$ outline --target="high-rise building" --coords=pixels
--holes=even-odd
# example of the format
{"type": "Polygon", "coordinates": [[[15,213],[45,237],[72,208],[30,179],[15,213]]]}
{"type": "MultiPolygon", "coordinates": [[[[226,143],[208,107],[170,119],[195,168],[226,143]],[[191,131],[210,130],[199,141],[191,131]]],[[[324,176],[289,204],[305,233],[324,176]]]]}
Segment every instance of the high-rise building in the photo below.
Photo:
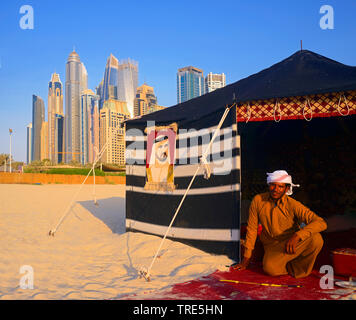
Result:
{"type": "Polygon", "coordinates": [[[211,72],[206,76],[205,81],[205,93],[208,93],[213,91],[219,88],[225,87],[226,83],[226,78],[224,73],[220,74],[214,74],[211,72]]]}
{"type": "Polygon", "coordinates": [[[89,116],[89,159],[88,158],[89,163],[93,163],[95,161],[96,157],[100,152],[99,133],[99,107],[98,103],[94,103],[92,107],[91,112],[89,116]]]}
{"type": "Polygon", "coordinates": [[[134,117],[139,116],[154,112],[160,110],[164,109],[165,107],[157,105],[157,97],[155,96],[153,87],[146,85],[148,84],[144,84],[137,88],[136,95],[136,97],[134,101],[134,117]]]}
{"type": "Polygon", "coordinates": [[[127,103],[127,106],[131,119],[134,115],[134,101],[136,93],[136,90],[138,86],[138,63],[132,60],[128,59],[120,62],[118,66],[118,100],[123,101],[127,103]]]}
{"type": "Polygon", "coordinates": [[[56,163],[63,163],[64,161],[64,116],[60,114],[55,114],[55,124],[54,129],[55,127],[54,148],[54,153],[56,156],[53,161],[56,163]]]}
{"type": "Polygon", "coordinates": [[[83,91],[88,89],[88,74],[85,66],[83,62],[81,62],[81,90],[83,91]]]}
{"type": "Polygon", "coordinates": [[[42,123],[41,134],[41,156],[40,160],[49,159],[48,148],[48,123],[49,122],[45,121],[42,123]]]}
{"type": "Polygon", "coordinates": [[[205,92],[203,70],[190,66],[178,69],[177,78],[177,103],[181,103],[196,97],[203,95],[205,92]]]}
{"type": "Polygon", "coordinates": [[[32,123],[29,123],[27,126],[27,150],[26,163],[29,164],[32,162],[32,123]]]}
{"type": "Polygon", "coordinates": [[[104,101],[103,96],[103,85],[104,79],[102,79],[98,86],[95,88],[96,92],[96,95],[99,96],[99,110],[101,109],[104,101]]]}
{"type": "Polygon", "coordinates": [[[74,50],[69,56],[67,60],[66,67],[65,96],[65,106],[66,110],[65,119],[65,146],[66,162],[70,162],[71,160],[80,161],[80,96],[83,90],[87,90],[87,73],[84,65],[80,60],[79,56],[74,50]]]}
{"type": "Polygon", "coordinates": [[[83,165],[93,161],[91,161],[94,157],[93,153],[95,149],[93,145],[95,138],[95,134],[94,130],[99,130],[93,126],[99,121],[93,118],[97,115],[98,117],[98,106],[99,98],[92,90],[88,89],[82,92],[81,97],[80,122],[80,161],[83,165]]]}
{"type": "Polygon", "coordinates": [[[118,99],[118,67],[119,63],[117,58],[110,54],[109,58],[108,58],[105,70],[103,82],[102,95],[102,102],[104,102],[110,99],[118,99]]]}
{"type": "Polygon", "coordinates": [[[49,149],[48,154],[49,158],[52,162],[57,163],[58,161],[58,152],[63,152],[63,150],[57,151],[59,147],[55,144],[59,142],[55,137],[59,135],[55,130],[56,115],[60,115],[63,116],[63,91],[62,84],[59,77],[59,74],[53,72],[51,79],[49,83],[48,94],[48,147],[49,149]]]}
{"type": "Polygon", "coordinates": [[[31,160],[33,161],[37,160],[41,160],[41,134],[43,122],[45,121],[45,110],[44,101],[39,96],[33,95],[32,104],[32,155],[31,160]]]}
{"type": "Polygon", "coordinates": [[[154,91],[153,87],[146,85],[148,84],[144,84],[137,88],[136,95],[134,102],[134,116],[138,116],[143,115],[148,113],[148,107],[153,105],[157,105],[157,99],[154,93],[154,91]]]}
{"type": "Polygon", "coordinates": [[[100,111],[100,149],[101,151],[105,145],[107,150],[103,153],[102,162],[123,165],[125,164],[125,141],[124,137],[125,135],[124,128],[121,124],[130,117],[126,103],[121,101],[111,99],[105,102],[102,109],[100,111]]]}

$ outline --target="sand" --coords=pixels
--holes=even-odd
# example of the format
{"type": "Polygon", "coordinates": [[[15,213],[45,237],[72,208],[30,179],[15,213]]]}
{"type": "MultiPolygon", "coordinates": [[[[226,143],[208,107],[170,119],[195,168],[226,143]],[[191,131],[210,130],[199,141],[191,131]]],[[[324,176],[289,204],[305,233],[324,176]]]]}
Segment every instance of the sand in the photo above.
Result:
{"type": "Polygon", "coordinates": [[[152,269],[152,282],[147,282],[139,277],[139,270],[144,266],[149,266],[159,245],[160,237],[138,233],[125,232],[125,185],[96,185],[96,194],[99,206],[94,206],[92,185],[85,185],[78,196],[75,207],[59,227],[54,237],[48,236],[48,232],[56,226],[75,193],[79,189],[79,185],[11,185],[1,184],[0,189],[0,299],[144,299],[146,295],[152,299],[159,298],[159,291],[169,288],[174,284],[191,280],[211,273],[217,270],[224,270],[225,266],[233,262],[225,256],[216,256],[174,241],[166,240],[161,252],[152,269]]]}

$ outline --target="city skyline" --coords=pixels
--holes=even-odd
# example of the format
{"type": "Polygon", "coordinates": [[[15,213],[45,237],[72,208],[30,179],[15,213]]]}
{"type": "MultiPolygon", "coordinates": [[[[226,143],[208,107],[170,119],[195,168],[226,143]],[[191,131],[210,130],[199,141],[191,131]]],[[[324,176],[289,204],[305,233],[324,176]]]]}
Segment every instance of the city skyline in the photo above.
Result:
{"type": "MultiPolygon", "coordinates": [[[[33,95],[32,118],[35,129],[32,129],[32,122],[27,127],[27,150],[26,163],[29,164],[33,161],[49,160],[54,164],[76,162],[84,165],[93,162],[98,152],[107,146],[103,156],[103,161],[113,161],[118,164],[124,164],[125,158],[124,129],[117,129],[123,121],[134,116],[134,106],[139,90],[137,86],[138,80],[138,63],[130,59],[119,62],[111,53],[107,61],[103,78],[96,90],[96,95],[88,86],[88,73],[77,52],[73,49],[69,55],[66,63],[65,88],[65,94],[63,99],[63,88],[59,73],[53,73],[48,85],[48,103],[47,109],[41,97],[33,95]],[[65,99],[65,108],[62,107],[65,99]],[[45,115],[47,110],[47,122],[45,115]],[[102,131],[101,125],[105,125],[102,131]]],[[[140,115],[163,109],[163,107],[158,105],[156,96],[140,115]]],[[[152,92],[153,88],[149,87],[152,92]]]]}
{"type": "Polygon", "coordinates": [[[3,14],[0,25],[4,31],[0,52],[0,93],[3,115],[0,120],[0,153],[9,153],[9,143],[8,126],[14,129],[12,154],[16,161],[26,161],[26,127],[31,120],[31,94],[39,95],[48,107],[48,82],[51,74],[58,73],[64,85],[66,59],[74,46],[89,72],[88,88],[95,89],[103,78],[103,66],[111,53],[120,60],[129,57],[140,63],[139,85],[145,82],[154,87],[160,104],[169,107],[176,104],[176,74],[178,69],[188,65],[196,66],[207,72],[226,74],[226,83],[232,83],[268,67],[299,50],[302,39],[304,48],[349,65],[355,65],[355,44],[352,40],[356,30],[353,15],[356,9],[355,1],[328,1],[334,10],[335,22],[333,30],[324,30],[320,27],[321,9],[325,1],[304,1],[292,2],[274,1],[267,3],[244,3],[236,1],[225,1],[214,8],[209,1],[189,2],[190,11],[185,10],[184,18],[187,24],[180,24],[180,12],[188,5],[187,1],[166,3],[162,1],[146,4],[135,1],[125,4],[112,1],[104,1],[98,6],[84,6],[82,1],[73,2],[63,1],[59,7],[49,2],[39,0],[32,4],[34,11],[34,30],[24,30],[20,28],[19,2],[8,2],[0,4],[3,14]],[[194,26],[218,19],[221,23],[218,28],[193,32],[194,26]],[[134,25],[126,15],[119,15],[123,10],[128,12],[135,11],[136,17],[134,25]],[[152,19],[142,19],[148,16],[152,19]]]}

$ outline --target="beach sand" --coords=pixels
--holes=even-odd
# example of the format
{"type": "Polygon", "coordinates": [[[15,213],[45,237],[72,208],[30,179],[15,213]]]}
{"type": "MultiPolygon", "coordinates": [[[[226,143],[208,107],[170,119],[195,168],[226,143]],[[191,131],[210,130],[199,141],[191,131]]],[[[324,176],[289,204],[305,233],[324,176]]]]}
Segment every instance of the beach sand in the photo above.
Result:
{"type": "Polygon", "coordinates": [[[174,284],[191,280],[211,273],[218,269],[222,270],[233,262],[225,256],[210,255],[202,251],[177,242],[166,239],[160,253],[161,257],[156,260],[151,272],[152,279],[149,283],[139,277],[139,270],[144,266],[149,266],[161,240],[160,237],[139,233],[125,232],[125,185],[96,185],[96,196],[100,206],[94,206],[92,185],[84,185],[73,209],[59,227],[53,238],[47,234],[56,226],[80,186],[76,185],[11,185],[1,184],[0,189],[0,299],[142,299],[147,295],[154,300],[156,291],[159,300],[159,290],[168,288],[174,284]],[[31,274],[34,282],[31,289],[31,274]]]}

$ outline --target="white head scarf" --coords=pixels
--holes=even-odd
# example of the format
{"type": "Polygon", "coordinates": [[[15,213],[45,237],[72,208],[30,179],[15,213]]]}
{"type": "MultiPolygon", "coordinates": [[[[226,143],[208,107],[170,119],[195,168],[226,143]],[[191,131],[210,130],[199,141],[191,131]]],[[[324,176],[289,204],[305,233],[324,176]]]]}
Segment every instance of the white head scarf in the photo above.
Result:
{"type": "Polygon", "coordinates": [[[269,184],[273,182],[283,183],[290,184],[290,188],[289,189],[286,193],[288,195],[292,195],[293,191],[292,190],[293,187],[300,187],[300,185],[292,183],[292,178],[286,171],[282,170],[278,170],[271,173],[267,173],[267,184],[269,184]]]}

